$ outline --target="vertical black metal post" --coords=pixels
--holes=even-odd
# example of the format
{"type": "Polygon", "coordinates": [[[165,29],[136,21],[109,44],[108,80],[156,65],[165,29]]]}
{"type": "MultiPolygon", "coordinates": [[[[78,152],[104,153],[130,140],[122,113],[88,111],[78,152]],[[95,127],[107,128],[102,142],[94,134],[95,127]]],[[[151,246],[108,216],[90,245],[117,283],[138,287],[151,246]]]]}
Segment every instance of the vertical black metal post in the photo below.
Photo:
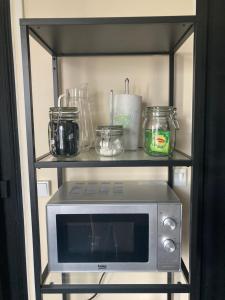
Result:
{"type": "Polygon", "coordinates": [[[172,106],[173,106],[174,102],[174,52],[171,52],[169,55],[169,105],[172,106]]]}
{"type": "MultiPolygon", "coordinates": [[[[53,56],[52,59],[53,77],[53,85],[54,101],[54,105],[57,106],[58,106],[59,89],[59,85],[58,68],[58,60],[56,56],[53,56]]],[[[63,183],[63,169],[61,168],[57,168],[58,187],[60,187],[63,183]]],[[[67,283],[67,274],[62,273],[62,283],[67,283]]],[[[68,295],[64,293],[62,295],[62,300],[69,300],[69,295],[68,295]]]]}
{"type": "MultiPolygon", "coordinates": [[[[169,106],[173,106],[174,102],[174,52],[171,52],[169,55],[169,106]]],[[[168,183],[171,188],[173,187],[173,167],[171,166],[169,166],[168,171],[168,183]]]]}
{"type": "MultiPolygon", "coordinates": [[[[58,106],[59,89],[58,74],[58,60],[56,56],[53,56],[52,59],[53,77],[53,85],[54,101],[54,105],[57,106],[58,106]]],[[[60,187],[62,185],[63,181],[63,172],[62,168],[58,168],[57,171],[58,183],[58,187],[60,187]]]]}
{"type": "Polygon", "coordinates": [[[53,56],[52,59],[53,76],[53,89],[54,101],[54,105],[57,106],[58,106],[59,87],[58,80],[59,80],[58,77],[58,60],[56,56],[53,56]]]}
{"type": "MultiPolygon", "coordinates": [[[[174,52],[171,52],[169,55],[169,106],[173,106],[174,100],[174,52]]],[[[168,184],[172,189],[173,187],[173,166],[169,166],[168,169],[168,184]]],[[[173,282],[173,274],[172,272],[168,272],[167,275],[167,282],[168,284],[172,284],[173,282]]],[[[169,293],[167,295],[167,300],[172,300],[173,296],[173,294],[169,293]]]]}
{"type": "Polygon", "coordinates": [[[26,121],[27,139],[28,157],[29,173],[30,195],[31,214],[32,224],[33,246],[34,271],[34,275],[36,296],[36,300],[41,300],[42,298],[40,286],[41,284],[41,263],[40,240],[39,224],[38,205],[38,199],[37,192],[35,160],[36,159],[35,152],[34,128],[33,115],[32,90],[31,74],[30,57],[29,31],[27,25],[21,25],[21,32],[22,54],[23,68],[24,90],[25,105],[26,121]]]}
{"type": "Polygon", "coordinates": [[[207,22],[208,0],[196,0],[196,20],[194,33],[194,72],[193,103],[192,147],[193,166],[192,171],[191,193],[190,214],[191,218],[190,222],[191,226],[190,231],[190,277],[191,289],[190,300],[199,300],[201,291],[201,273],[202,265],[201,267],[202,244],[202,226],[203,216],[202,212],[204,196],[204,184],[203,180],[204,170],[204,162],[205,126],[205,108],[206,72],[207,32],[207,22]]]}
{"type": "MultiPolygon", "coordinates": [[[[173,284],[174,278],[174,274],[172,272],[168,272],[167,275],[167,283],[169,284],[173,284]]],[[[172,300],[173,298],[173,294],[172,293],[168,293],[167,296],[167,300],[172,300]]]]}

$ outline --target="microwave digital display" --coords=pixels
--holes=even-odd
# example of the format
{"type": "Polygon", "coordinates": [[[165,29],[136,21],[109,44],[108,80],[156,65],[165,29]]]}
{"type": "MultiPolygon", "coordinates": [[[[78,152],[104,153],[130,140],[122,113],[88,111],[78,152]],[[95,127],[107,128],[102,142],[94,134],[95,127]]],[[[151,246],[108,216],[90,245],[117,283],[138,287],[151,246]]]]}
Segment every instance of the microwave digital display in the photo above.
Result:
{"type": "Polygon", "coordinates": [[[60,214],[56,216],[58,255],[58,261],[61,263],[72,262],[76,263],[95,262],[147,262],[149,259],[149,218],[148,214],[75,214],[67,215],[60,214]]]}

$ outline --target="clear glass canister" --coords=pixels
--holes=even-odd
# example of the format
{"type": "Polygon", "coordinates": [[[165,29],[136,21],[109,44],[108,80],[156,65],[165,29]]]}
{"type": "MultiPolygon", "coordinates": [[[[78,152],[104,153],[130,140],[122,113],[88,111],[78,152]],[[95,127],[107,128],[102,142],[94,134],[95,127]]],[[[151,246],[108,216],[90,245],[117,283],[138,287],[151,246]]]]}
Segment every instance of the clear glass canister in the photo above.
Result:
{"type": "Polygon", "coordinates": [[[123,126],[115,125],[111,125],[113,126],[98,126],[96,130],[96,137],[95,148],[97,153],[102,156],[114,156],[118,155],[124,151],[123,134],[123,126]]]}
{"type": "Polygon", "coordinates": [[[77,107],[51,107],[49,113],[49,119],[50,117],[49,126],[49,146],[50,152],[53,156],[58,157],[63,157],[74,156],[79,153],[80,137],[79,139],[80,134],[79,133],[80,129],[79,122],[79,111],[77,107]]]}
{"type": "Polygon", "coordinates": [[[80,148],[82,152],[90,150],[91,147],[93,147],[94,141],[94,135],[92,115],[92,110],[90,98],[88,95],[88,84],[86,83],[82,84],[77,87],[66,89],[66,93],[59,96],[58,101],[58,106],[61,107],[78,107],[79,111],[80,123],[80,148]]]}
{"type": "Polygon", "coordinates": [[[174,149],[176,140],[176,132],[179,128],[178,122],[176,118],[176,108],[169,106],[154,106],[152,107],[146,107],[144,113],[144,148],[146,153],[150,155],[157,156],[166,156],[171,155],[174,149]]]}

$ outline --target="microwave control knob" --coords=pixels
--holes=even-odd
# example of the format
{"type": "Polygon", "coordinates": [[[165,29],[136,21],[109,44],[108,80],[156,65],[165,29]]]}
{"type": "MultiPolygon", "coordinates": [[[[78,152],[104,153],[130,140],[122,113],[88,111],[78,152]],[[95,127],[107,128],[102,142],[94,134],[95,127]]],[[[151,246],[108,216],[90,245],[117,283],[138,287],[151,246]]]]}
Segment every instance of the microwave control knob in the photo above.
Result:
{"type": "Polygon", "coordinates": [[[163,242],[163,246],[165,250],[169,253],[173,253],[176,249],[176,245],[175,245],[174,241],[170,240],[172,239],[167,239],[163,242]]]}
{"type": "Polygon", "coordinates": [[[164,226],[170,229],[171,230],[175,230],[176,226],[176,221],[174,219],[167,217],[169,218],[165,218],[163,221],[163,226],[164,226]]]}

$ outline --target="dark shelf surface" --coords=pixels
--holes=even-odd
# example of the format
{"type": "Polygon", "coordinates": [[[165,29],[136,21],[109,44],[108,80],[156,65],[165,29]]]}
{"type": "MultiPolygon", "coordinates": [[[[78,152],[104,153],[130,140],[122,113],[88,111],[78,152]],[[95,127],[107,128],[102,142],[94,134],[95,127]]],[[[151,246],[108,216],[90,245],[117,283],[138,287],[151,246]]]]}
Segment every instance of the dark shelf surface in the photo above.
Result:
{"type": "Polygon", "coordinates": [[[51,19],[21,19],[21,25],[25,25],[29,27],[30,34],[52,54],[58,56],[94,55],[153,54],[168,54],[182,40],[193,27],[195,20],[195,16],[171,16],[169,17],[134,17],[112,18],[79,18],[71,19],[67,18],[51,19]]]}
{"type": "Polygon", "coordinates": [[[189,156],[177,151],[174,151],[173,156],[169,158],[167,157],[155,157],[149,156],[141,149],[134,151],[126,151],[122,154],[118,156],[112,157],[102,157],[97,155],[94,149],[92,149],[88,152],[81,153],[77,156],[68,158],[56,158],[48,154],[45,155],[37,159],[35,166],[38,168],[64,168],[97,167],[131,167],[138,166],[142,167],[153,166],[192,166],[192,160],[189,156]]]}
{"type": "MultiPolygon", "coordinates": [[[[156,272],[154,277],[154,281],[150,282],[148,276],[143,280],[143,273],[139,272],[130,272],[128,277],[126,272],[118,273],[118,276],[113,276],[110,272],[110,284],[102,282],[102,284],[93,284],[93,282],[98,282],[102,272],[88,273],[88,278],[86,273],[79,273],[80,280],[77,282],[77,273],[66,273],[64,278],[66,283],[61,284],[61,276],[53,277],[53,273],[48,271],[48,266],[47,264],[44,270],[42,276],[41,292],[44,294],[71,293],[77,293],[81,294],[86,293],[190,293],[190,287],[186,275],[189,273],[182,259],[182,272],[174,272],[174,284],[168,284],[167,279],[167,272],[156,272]]],[[[108,273],[104,276],[107,277],[108,273]]]]}
{"type": "Polygon", "coordinates": [[[44,294],[60,294],[66,293],[70,294],[74,293],[78,294],[95,293],[105,293],[103,294],[112,293],[169,293],[190,293],[190,284],[101,284],[103,285],[95,284],[50,284],[48,285],[43,285],[41,288],[41,292],[44,294]]]}

